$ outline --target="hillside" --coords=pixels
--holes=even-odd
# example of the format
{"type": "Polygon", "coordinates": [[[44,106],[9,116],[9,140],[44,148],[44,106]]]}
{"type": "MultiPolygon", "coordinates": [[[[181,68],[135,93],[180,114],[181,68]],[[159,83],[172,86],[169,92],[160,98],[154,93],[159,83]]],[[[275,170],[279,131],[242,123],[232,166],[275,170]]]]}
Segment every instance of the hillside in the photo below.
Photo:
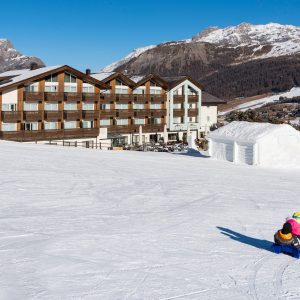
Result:
{"type": "Polygon", "coordinates": [[[154,73],[164,76],[188,75],[194,77],[205,85],[207,91],[222,98],[231,99],[237,97],[246,97],[271,92],[279,92],[288,90],[300,84],[300,27],[270,23],[266,25],[253,25],[244,23],[237,26],[233,26],[222,29],[215,27],[209,28],[189,39],[181,41],[164,43],[136,49],[125,58],[106,67],[103,71],[120,71],[130,75],[139,75],[154,73]]]}
{"type": "Polygon", "coordinates": [[[0,221],[1,238],[0,243],[1,256],[0,299],[99,299],[103,300],[120,299],[231,299],[300,299],[299,261],[291,257],[270,252],[274,232],[281,226],[287,216],[295,210],[300,191],[299,180],[300,170],[266,169],[215,161],[205,158],[174,154],[121,151],[108,151],[3,142],[0,143],[0,164],[3,171],[0,175],[1,202],[0,221]]]}
{"type": "Polygon", "coordinates": [[[5,39],[0,39],[0,72],[9,71],[7,70],[24,69],[29,68],[32,63],[37,63],[39,67],[40,66],[45,66],[43,62],[38,58],[24,55],[19,52],[15,49],[10,41],[5,39]]]}

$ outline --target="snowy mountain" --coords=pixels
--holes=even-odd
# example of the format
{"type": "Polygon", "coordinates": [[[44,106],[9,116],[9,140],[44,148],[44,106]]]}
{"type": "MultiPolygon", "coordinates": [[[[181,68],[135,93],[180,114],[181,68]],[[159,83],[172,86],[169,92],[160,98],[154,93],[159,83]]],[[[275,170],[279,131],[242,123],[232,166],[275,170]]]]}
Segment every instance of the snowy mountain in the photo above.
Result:
{"type": "Polygon", "coordinates": [[[6,39],[0,39],[0,72],[17,69],[24,69],[29,68],[32,63],[36,63],[40,66],[44,66],[44,64],[39,58],[28,56],[26,56],[22,54],[15,49],[10,41],[6,39]]]}
{"type": "Polygon", "coordinates": [[[168,42],[153,46],[138,48],[121,60],[106,67],[104,71],[118,71],[125,72],[131,75],[142,75],[148,73],[155,73],[164,76],[190,75],[205,84],[208,91],[220,97],[227,98],[249,96],[266,92],[274,91],[278,92],[288,90],[300,82],[300,27],[272,23],[264,25],[254,25],[243,23],[239,25],[224,28],[212,27],[207,29],[186,40],[175,42],[168,42]]]}

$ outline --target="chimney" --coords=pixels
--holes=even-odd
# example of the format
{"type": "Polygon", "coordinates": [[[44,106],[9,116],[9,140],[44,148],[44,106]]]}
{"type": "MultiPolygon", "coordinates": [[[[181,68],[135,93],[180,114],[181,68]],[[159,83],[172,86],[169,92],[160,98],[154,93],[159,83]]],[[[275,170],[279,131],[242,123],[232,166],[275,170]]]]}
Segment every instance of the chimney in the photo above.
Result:
{"type": "Polygon", "coordinates": [[[89,75],[91,74],[91,70],[90,69],[86,69],[86,75],[90,76],[89,75]]]}
{"type": "Polygon", "coordinates": [[[35,70],[40,68],[38,64],[39,63],[33,62],[30,64],[30,70],[35,70]]]}

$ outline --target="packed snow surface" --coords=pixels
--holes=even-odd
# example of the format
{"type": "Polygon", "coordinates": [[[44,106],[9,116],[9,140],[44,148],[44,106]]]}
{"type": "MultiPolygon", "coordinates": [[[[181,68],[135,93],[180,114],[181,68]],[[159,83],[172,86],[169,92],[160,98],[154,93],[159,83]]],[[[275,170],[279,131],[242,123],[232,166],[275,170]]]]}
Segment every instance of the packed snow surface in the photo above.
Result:
{"type": "Polygon", "coordinates": [[[211,160],[204,157],[162,153],[125,152],[92,150],[41,145],[29,145],[0,142],[0,195],[1,199],[0,222],[1,237],[0,242],[0,299],[189,299],[300,299],[300,261],[286,255],[276,255],[270,251],[274,233],[292,212],[299,209],[300,171],[265,169],[211,160]]]}

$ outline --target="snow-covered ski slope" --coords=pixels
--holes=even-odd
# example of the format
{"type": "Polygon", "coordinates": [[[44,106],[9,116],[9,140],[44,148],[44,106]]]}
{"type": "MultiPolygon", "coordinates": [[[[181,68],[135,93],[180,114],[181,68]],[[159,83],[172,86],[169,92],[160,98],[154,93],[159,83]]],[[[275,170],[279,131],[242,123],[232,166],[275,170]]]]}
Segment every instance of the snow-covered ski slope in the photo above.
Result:
{"type": "Polygon", "coordinates": [[[165,153],[111,152],[41,145],[29,145],[0,142],[0,205],[0,299],[155,299],[269,299],[300,299],[300,261],[285,255],[277,255],[270,252],[274,232],[282,225],[286,216],[299,209],[300,179],[300,170],[266,169],[211,160],[207,158],[165,153]]]}

